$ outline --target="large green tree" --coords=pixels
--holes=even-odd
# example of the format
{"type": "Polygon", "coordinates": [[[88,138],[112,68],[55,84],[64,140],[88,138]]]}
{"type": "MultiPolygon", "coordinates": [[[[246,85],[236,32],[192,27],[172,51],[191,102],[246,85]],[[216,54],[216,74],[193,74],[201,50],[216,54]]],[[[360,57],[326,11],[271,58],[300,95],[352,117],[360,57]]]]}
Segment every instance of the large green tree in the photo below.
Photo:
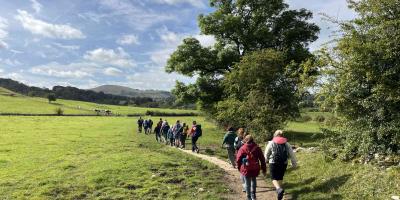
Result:
{"type": "Polygon", "coordinates": [[[332,51],[328,59],[326,59],[330,80],[325,86],[326,96],[330,104],[335,105],[335,110],[342,121],[338,129],[329,134],[335,134],[335,138],[331,138],[334,143],[331,153],[344,159],[350,159],[360,156],[368,159],[373,153],[396,154],[400,149],[400,4],[398,0],[362,0],[358,1],[350,1],[350,5],[358,14],[357,18],[349,22],[341,23],[343,37],[339,39],[337,45],[332,51]]]}
{"type": "MultiPolygon", "coordinates": [[[[304,9],[296,10],[290,10],[283,0],[210,0],[210,4],[216,10],[208,15],[200,15],[198,19],[202,34],[215,36],[216,44],[212,47],[203,47],[196,38],[186,38],[183,42],[171,56],[167,63],[166,72],[177,72],[184,75],[199,77],[194,84],[186,85],[179,83],[173,91],[179,101],[199,103],[201,109],[216,117],[221,109],[217,106],[220,101],[231,97],[226,78],[240,68],[236,64],[240,62],[243,56],[250,55],[254,52],[270,49],[280,52],[280,67],[287,77],[297,83],[301,81],[301,76],[304,72],[302,63],[312,56],[307,47],[310,43],[316,40],[319,29],[315,24],[307,22],[312,17],[312,13],[304,9]]],[[[250,84],[254,80],[249,77],[243,84],[250,84]]],[[[260,95],[259,91],[254,91],[253,95],[260,95]]],[[[241,104],[244,99],[237,99],[241,104]]],[[[273,76],[274,71],[267,72],[273,76]]],[[[296,91],[298,87],[292,87],[296,91]]],[[[265,70],[270,69],[265,66],[265,70]]],[[[292,101],[287,103],[292,105],[292,101]]]]}

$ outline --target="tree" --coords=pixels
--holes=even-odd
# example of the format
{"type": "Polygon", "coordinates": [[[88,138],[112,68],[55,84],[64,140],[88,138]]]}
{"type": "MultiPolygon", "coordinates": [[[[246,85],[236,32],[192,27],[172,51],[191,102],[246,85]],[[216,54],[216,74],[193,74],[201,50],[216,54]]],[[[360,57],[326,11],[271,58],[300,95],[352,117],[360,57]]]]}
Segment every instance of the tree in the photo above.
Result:
{"type": "Polygon", "coordinates": [[[246,127],[257,133],[271,133],[269,134],[258,134],[258,138],[265,140],[270,138],[273,131],[283,126],[285,121],[298,116],[299,111],[297,106],[298,98],[296,92],[296,83],[286,75],[286,71],[283,52],[268,49],[270,50],[256,51],[243,57],[240,63],[236,64],[234,70],[224,79],[225,92],[230,95],[224,100],[218,103],[217,109],[218,111],[216,118],[221,124],[235,124],[242,127],[246,127]]]}
{"type": "MultiPolygon", "coordinates": [[[[186,38],[169,59],[166,66],[166,72],[176,72],[188,76],[196,75],[198,79],[194,84],[186,85],[179,82],[173,92],[179,101],[190,103],[197,103],[201,109],[215,117],[219,115],[224,105],[229,106],[229,102],[235,105],[242,103],[243,99],[228,99],[231,95],[227,86],[230,81],[225,79],[232,77],[235,71],[241,72],[240,66],[235,64],[240,62],[243,56],[250,55],[255,52],[268,49],[279,51],[281,64],[280,69],[284,69],[286,78],[297,84],[302,81],[302,74],[312,72],[312,70],[304,70],[304,62],[312,56],[307,49],[308,44],[316,40],[319,29],[316,25],[307,21],[312,18],[312,13],[304,9],[298,10],[289,10],[287,5],[281,0],[239,0],[235,1],[217,0],[210,0],[210,4],[216,10],[208,15],[199,15],[199,24],[202,34],[213,35],[217,43],[212,47],[203,47],[196,38],[186,38]],[[217,104],[223,99],[223,103],[217,104]]],[[[251,92],[255,99],[247,99],[254,102],[261,95],[258,89],[251,92]]],[[[290,95],[297,92],[299,87],[291,87],[290,95]]],[[[251,85],[253,80],[245,79],[242,84],[251,85]]],[[[232,116],[231,123],[241,121],[236,116],[232,116]]],[[[256,104],[253,110],[261,109],[256,104]]],[[[272,106],[273,110],[277,106],[272,106]]],[[[277,102],[269,102],[274,104],[277,102]]],[[[288,115],[292,115],[291,111],[288,115]]]]}
{"type": "Polygon", "coordinates": [[[324,90],[328,92],[324,95],[329,102],[335,104],[335,110],[342,121],[337,129],[329,131],[329,134],[334,134],[334,138],[328,138],[336,145],[331,145],[331,155],[347,160],[361,156],[362,158],[369,159],[374,153],[389,154],[396,154],[400,149],[400,57],[400,9],[398,0],[362,0],[358,1],[350,1],[350,5],[358,14],[357,18],[349,22],[340,23],[343,36],[339,39],[336,47],[331,51],[325,67],[330,72],[329,76],[331,81],[326,84],[324,90]]]}
{"type": "Polygon", "coordinates": [[[56,95],[52,93],[51,93],[47,95],[47,100],[48,98],[49,103],[51,103],[51,101],[56,101],[56,95]]]}

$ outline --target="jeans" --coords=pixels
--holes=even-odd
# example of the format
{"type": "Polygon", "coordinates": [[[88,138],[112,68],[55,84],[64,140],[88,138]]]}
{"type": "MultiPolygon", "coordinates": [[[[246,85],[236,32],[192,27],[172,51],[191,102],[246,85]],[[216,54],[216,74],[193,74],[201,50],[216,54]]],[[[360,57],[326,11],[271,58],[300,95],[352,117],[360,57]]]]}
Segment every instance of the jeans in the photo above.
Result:
{"type": "Polygon", "coordinates": [[[181,138],[181,144],[182,148],[185,148],[186,136],[187,135],[182,135],[181,138]]]}
{"type": "Polygon", "coordinates": [[[246,187],[245,176],[244,177],[241,173],[240,175],[240,179],[242,183],[242,191],[246,192],[244,191],[246,191],[246,187]]]}
{"type": "Polygon", "coordinates": [[[256,177],[252,177],[246,176],[244,178],[246,186],[246,190],[247,198],[249,200],[256,200],[256,190],[257,184],[256,177]]]}
{"type": "Polygon", "coordinates": [[[227,148],[228,156],[228,157],[232,166],[236,166],[235,155],[235,151],[234,147],[229,147],[227,148]]]}
{"type": "Polygon", "coordinates": [[[198,151],[198,148],[196,143],[198,139],[198,137],[192,137],[192,150],[193,152],[198,151]]]}

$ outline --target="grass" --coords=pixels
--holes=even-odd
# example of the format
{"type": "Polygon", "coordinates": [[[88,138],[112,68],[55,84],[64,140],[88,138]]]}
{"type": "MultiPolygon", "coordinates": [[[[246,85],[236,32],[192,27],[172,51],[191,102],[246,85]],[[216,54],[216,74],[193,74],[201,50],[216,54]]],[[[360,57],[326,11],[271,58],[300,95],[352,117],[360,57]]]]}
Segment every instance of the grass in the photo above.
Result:
{"type": "MultiPolygon", "coordinates": [[[[325,159],[321,152],[310,153],[306,152],[299,152],[297,156],[299,163],[299,168],[295,170],[289,170],[285,178],[285,184],[286,192],[290,193],[293,199],[329,199],[333,200],[346,199],[389,199],[393,195],[400,195],[400,168],[393,168],[389,170],[379,169],[370,165],[362,165],[342,162],[337,160],[331,161],[325,159]]],[[[321,123],[312,121],[308,122],[290,122],[285,129],[287,138],[292,145],[307,147],[316,147],[322,138],[320,131],[321,123]]],[[[227,154],[226,150],[220,147],[224,133],[224,131],[217,128],[209,122],[200,120],[205,128],[202,138],[199,139],[200,145],[202,149],[201,153],[209,154],[217,156],[223,159],[227,159],[227,154]]],[[[264,151],[265,144],[261,141],[260,145],[264,151]]]]}
{"type": "Polygon", "coordinates": [[[399,195],[400,187],[400,170],[394,168],[390,170],[382,170],[369,165],[362,165],[346,163],[336,160],[332,161],[326,160],[321,153],[307,153],[303,152],[297,154],[299,162],[299,168],[295,170],[290,170],[285,177],[285,185],[286,191],[292,195],[292,199],[325,199],[329,200],[350,199],[389,199],[394,195],[399,195]]]}
{"type": "Polygon", "coordinates": [[[227,189],[223,181],[223,173],[217,167],[187,155],[177,150],[155,143],[153,137],[136,134],[135,121],[131,118],[77,117],[11,117],[1,116],[0,121],[0,189],[1,199],[193,199],[224,199],[227,189]],[[198,188],[204,188],[205,192],[198,192],[198,188]]]}
{"type": "Polygon", "coordinates": [[[150,108],[127,106],[122,106],[99,104],[88,102],[58,99],[56,102],[48,103],[48,100],[44,98],[30,97],[25,96],[17,94],[3,88],[0,88],[0,113],[14,113],[37,114],[55,114],[55,110],[58,108],[62,108],[64,110],[64,114],[96,114],[95,109],[106,110],[111,110],[114,114],[127,115],[129,114],[134,115],[144,115],[147,110],[160,112],[171,113],[198,113],[194,110],[160,109],[162,108],[150,108]]]}

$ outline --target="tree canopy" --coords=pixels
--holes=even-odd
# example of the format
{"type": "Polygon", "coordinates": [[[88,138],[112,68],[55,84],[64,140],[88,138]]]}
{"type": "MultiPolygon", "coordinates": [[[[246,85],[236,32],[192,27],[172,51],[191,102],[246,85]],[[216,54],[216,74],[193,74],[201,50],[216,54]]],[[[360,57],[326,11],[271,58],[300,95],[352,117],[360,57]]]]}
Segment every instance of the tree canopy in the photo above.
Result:
{"type": "Polygon", "coordinates": [[[367,158],[376,153],[390,154],[397,153],[400,149],[400,56],[400,3],[396,0],[363,0],[359,1],[351,1],[350,6],[359,14],[356,19],[349,22],[341,23],[343,37],[338,40],[337,45],[328,56],[326,67],[330,73],[330,80],[325,86],[326,95],[329,103],[335,106],[335,110],[343,122],[335,132],[335,138],[331,138],[334,142],[332,154],[343,159],[350,159],[360,156],[367,158]]]}
{"type": "MultiPolygon", "coordinates": [[[[299,87],[295,85],[301,82],[301,75],[305,72],[303,63],[312,56],[308,49],[308,45],[317,39],[319,28],[314,24],[307,21],[312,18],[312,13],[306,9],[290,10],[288,5],[281,0],[210,0],[210,6],[214,7],[215,11],[206,15],[200,15],[198,19],[201,33],[214,36],[217,43],[212,47],[203,47],[196,38],[185,38],[183,42],[171,56],[166,65],[166,72],[177,72],[184,75],[198,77],[196,83],[187,85],[178,82],[173,92],[177,97],[177,101],[197,103],[202,110],[217,118],[225,113],[224,108],[229,105],[239,105],[257,101],[272,96],[275,91],[288,92],[287,96],[294,96],[286,102],[265,99],[261,102],[266,102],[271,110],[268,114],[271,118],[280,111],[286,111],[277,116],[293,116],[297,111],[297,99],[294,95],[299,87]],[[269,89],[261,88],[267,85],[261,84],[257,87],[253,84],[254,80],[272,84],[269,89]],[[236,86],[241,90],[249,91],[242,97],[238,91],[232,92],[236,86]],[[253,58],[261,60],[265,65],[250,62],[253,58]],[[265,70],[260,77],[257,70],[265,70]],[[295,108],[290,111],[282,108],[295,108]],[[234,82],[236,78],[240,83],[234,82]],[[241,60],[248,56],[247,60],[241,60]]],[[[228,121],[234,125],[245,126],[243,120],[251,121],[263,119],[245,118],[241,120],[235,113],[228,121]]],[[[278,125],[262,129],[272,131],[271,127],[279,127],[288,117],[283,117],[274,121],[279,121],[278,125]]],[[[266,105],[254,104],[253,109],[247,109],[246,112],[251,112],[259,110],[266,105]]],[[[307,73],[312,71],[306,69],[307,73]]],[[[265,118],[265,115],[259,116],[265,118]]]]}

